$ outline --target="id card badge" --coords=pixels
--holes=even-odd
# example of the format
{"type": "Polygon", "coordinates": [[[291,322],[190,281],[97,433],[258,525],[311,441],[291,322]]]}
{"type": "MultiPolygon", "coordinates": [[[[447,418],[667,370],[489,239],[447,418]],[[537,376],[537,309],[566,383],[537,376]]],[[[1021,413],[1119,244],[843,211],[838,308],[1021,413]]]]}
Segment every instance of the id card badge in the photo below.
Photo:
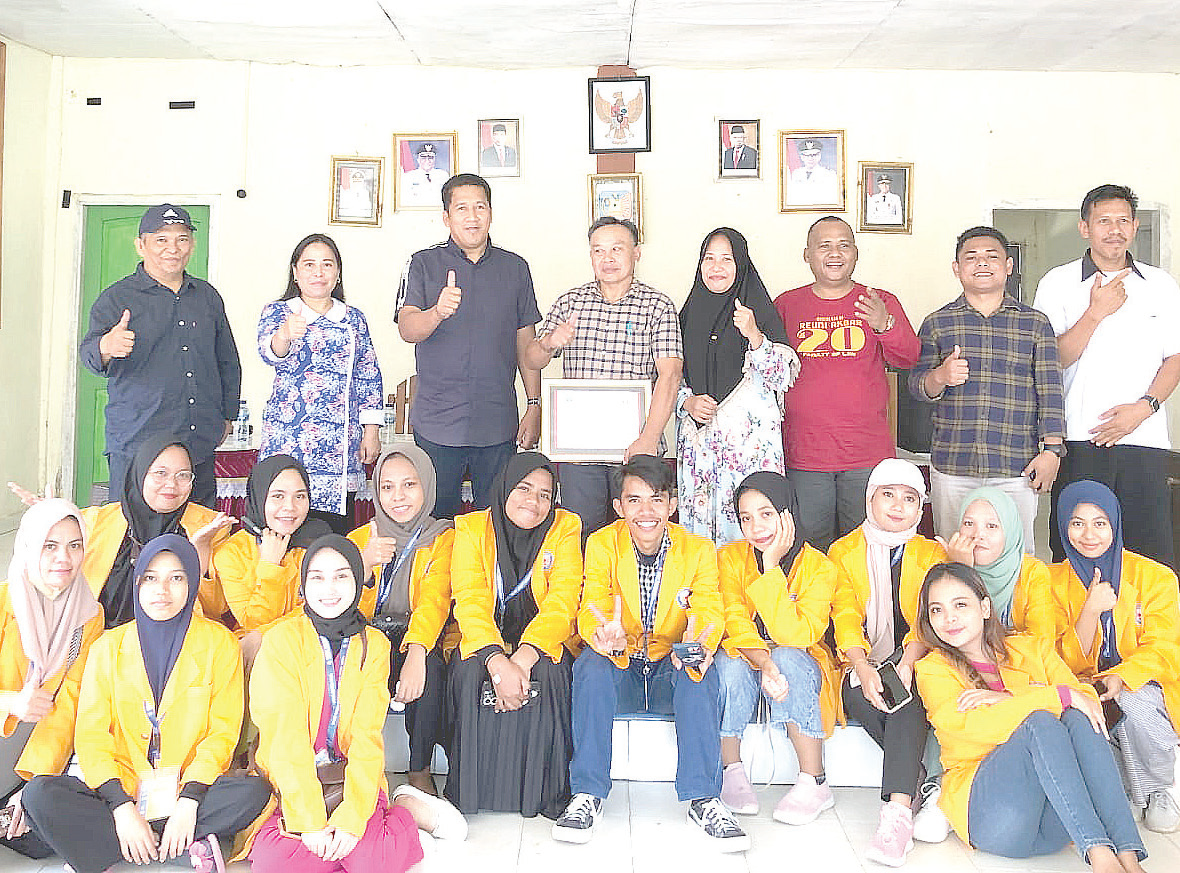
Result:
{"type": "Polygon", "coordinates": [[[178,799],[180,770],[176,767],[161,767],[139,774],[139,784],[136,800],[137,809],[142,817],[149,822],[167,819],[174,810],[178,799]]]}

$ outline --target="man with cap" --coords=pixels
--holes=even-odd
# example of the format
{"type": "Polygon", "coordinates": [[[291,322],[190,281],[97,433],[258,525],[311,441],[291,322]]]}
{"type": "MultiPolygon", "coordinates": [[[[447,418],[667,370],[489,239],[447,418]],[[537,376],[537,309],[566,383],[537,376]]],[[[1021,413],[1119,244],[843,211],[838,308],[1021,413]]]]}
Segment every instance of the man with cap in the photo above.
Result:
{"type": "Polygon", "coordinates": [[[726,149],[723,156],[723,169],[730,170],[736,169],[757,170],[758,150],[746,145],[746,133],[743,125],[735,124],[730,127],[729,136],[731,147],[726,149]]]}
{"type": "Polygon", "coordinates": [[[788,197],[790,205],[835,204],[839,202],[839,182],[836,172],[820,164],[823,150],[822,140],[818,138],[808,138],[801,141],[798,152],[803,165],[791,171],[788,197]]]}
{"type": "Polygon", "coordinates": [[[877,193],[869,197],[868,203],[866,223],[871,224],[896,225],[903,223],[902,206],[900,196],[891,191],[892,178],[883,172],[876,176],[877,193]]]}
{"type": "Polygon", "coordinates": [[[481,170],[485,168],[515,168],[517,164],[517,151],[506,144],[507,136],[507,129],[505,124],[497,122],[493,124],[491,135],[493,144],[482,150],[480,160],[481,170]]]}
{"type": "Polygon", "coordinates": [[[106,288],[95,301],[89,314],[89,328],[79,346],[81,361],[93,372],[108,379],[105,436],[112,498],[119,494],[127,469],[140,444],[150,436],[169,433],[183,436],[195,468],[191,500],[212,507],[215,499],[214,450],[227,434],[238,413],[241,377],[239,356],[221,296],[211,284],[184,272],[193,251],[195,227],[188,212],[180,206],[164,204],[149,208],[141,220],[134,248],[142,259],[135,272],[106,288]]]}
{"type": "Polygon", "coordinates": [[[416,155],[417,168],[403,173],[404,192],[402,196],[404,204],[419,206],[436,206],[440,203],[442,187],[450,175],[445,167],[436,169],[438,154],[436,145],[432,142],[423,142],[418,147],[416,155]]]}

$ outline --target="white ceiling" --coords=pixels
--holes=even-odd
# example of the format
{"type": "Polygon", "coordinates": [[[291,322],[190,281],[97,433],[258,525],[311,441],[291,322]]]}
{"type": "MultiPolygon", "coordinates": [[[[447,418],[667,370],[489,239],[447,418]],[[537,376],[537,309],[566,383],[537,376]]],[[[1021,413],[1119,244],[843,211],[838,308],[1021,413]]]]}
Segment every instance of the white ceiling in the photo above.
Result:
{"type": "Polygon", "coordinates": [[[746,68],[949,69],[1180,72],[1180,17],[1176,0],[1125,0],[1114,4],[1079,0],[516,0],[33,0],[0,0],[0,34],[43,51],[61,56],[241,60],[338,66],[400,64],[516,69],[627,64],[638,70],[653,66],[746,68]]]}

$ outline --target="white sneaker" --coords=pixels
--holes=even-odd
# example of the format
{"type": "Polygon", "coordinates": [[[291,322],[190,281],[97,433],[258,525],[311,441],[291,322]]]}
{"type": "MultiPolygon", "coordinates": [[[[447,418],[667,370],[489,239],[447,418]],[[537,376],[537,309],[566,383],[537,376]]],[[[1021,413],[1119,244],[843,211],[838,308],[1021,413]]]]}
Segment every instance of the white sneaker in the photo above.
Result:
{"type": "Polygon", "coordinates": [[[1149,795],[1144,817],[1144,824],[1147,829],[1161,833],[1171,833],[1180,829],[1180,808],[1170,790],[1165,789],[1153,792],[1149,795]]]}
{"type": "Polygon", "coordinates": [[[913,816],[913,839],[928,843],[939,843],[945,841],[951,829],[949,821],[937,804],[941,791],[940,783],[932,780],[923,783],[919,790],[920,802],[919,811],[913,816]]]}
{"type": "Polygon", "coordinates": [[[397,797],[404,795],[416,798],[435,814],[435,823],[430,832],[434,839],[462,841],[466,839],[468,832],[468,825],[462,813],[452,804],[444,798],[431,795],[407,783],[395,787],[390,798],[391,805],[397,797]]]}

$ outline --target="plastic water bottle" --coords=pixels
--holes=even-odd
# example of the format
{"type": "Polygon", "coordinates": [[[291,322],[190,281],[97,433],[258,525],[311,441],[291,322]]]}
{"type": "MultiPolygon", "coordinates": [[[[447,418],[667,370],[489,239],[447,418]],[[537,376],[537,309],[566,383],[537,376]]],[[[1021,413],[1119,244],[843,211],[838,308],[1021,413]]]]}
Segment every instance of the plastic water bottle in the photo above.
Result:
{"type": "Polygon", "coordinates": [[[391,393],[387,395],[387,399],[384,409],[384,425],[381,431],[380,437],[382,444],[389,444],[393,442],[396,434],[396,412],[395,395],[391,393]]]}
{"type": "Polygon", "coordinates": [[[241,399],[239,405],[239,410],[238,417],[235,423],[235,429],[234,440],[237,446],[243,448],[248,447],[250,435],[249,416],[249,411],[246,399],[241,399]]]}

